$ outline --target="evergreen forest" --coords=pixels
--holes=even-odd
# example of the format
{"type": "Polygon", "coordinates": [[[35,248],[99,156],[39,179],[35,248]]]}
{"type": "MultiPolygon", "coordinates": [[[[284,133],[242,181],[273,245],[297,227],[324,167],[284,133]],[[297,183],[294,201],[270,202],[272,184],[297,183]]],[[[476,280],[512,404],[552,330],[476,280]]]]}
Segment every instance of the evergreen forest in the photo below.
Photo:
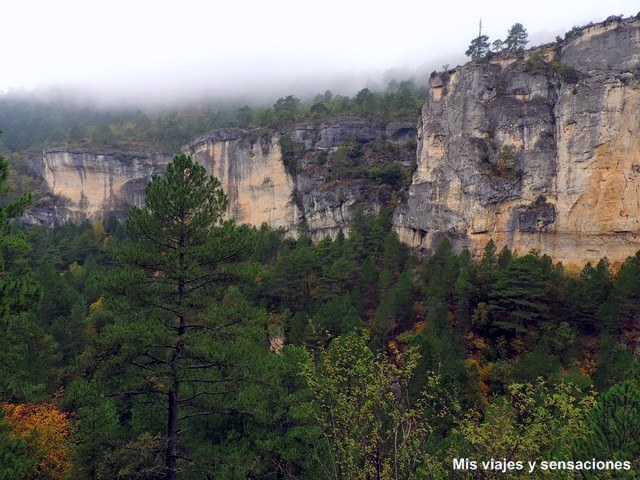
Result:
{"type": "Polygon", "coordinates": [[[614,269],[606,259],[571,271],[538,250],[520,255],[489,242],[480,256],[455,251],[445,237],[432,256],[420,257],[405,246],[391,228],[391,212],[382,206],[374,218],[357,209],[349,231],[313,243],[303,223],[294,238],[265,224],[255,229],[225,219],[227,198],[216,179],[185,155],[178,155],[165,173],[147,185],[145,205],[132,208],[124,225],[112,217],[100,222],[25,229],[14,221],[32,204],[31,195],[10,195],[8,162],[0,160],[0,440],[0,479],[76,480],[121,479],[452,479],[527,478],[639,479],[640,423],[640,252],[614,269]],[[490,459],[510,465],[481,466],[490,459]]]}

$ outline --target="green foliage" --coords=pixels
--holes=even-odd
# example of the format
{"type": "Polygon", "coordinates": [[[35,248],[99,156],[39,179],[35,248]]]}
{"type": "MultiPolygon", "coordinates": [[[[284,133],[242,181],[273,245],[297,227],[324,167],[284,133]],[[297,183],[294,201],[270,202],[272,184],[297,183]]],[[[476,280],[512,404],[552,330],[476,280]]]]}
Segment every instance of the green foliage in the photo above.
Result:
{"type": "Polygon", "coordinates": [[[516,258],[511,261],[504,271],[499,273],[492,289],[489,293],[489,306],[492,313],[494,327],[516,336],[527,332],[531,329],[540,328],[542,322],[548,318],[549,307],[546,301],[547,295],[547,278],[540,257],[535,254],[531,253],[522,257],[516,258]]]}
{"type": "Polygon", "coordinates": [[[572,84],[576,84],[580,80],[581,76],[580,72],[572,66],[558,61],[554,61],[549,64],[549,68],[552,74],[556,77],[562,79],[565,83],[572,84]]]}
{"type": "MultiPolygon", "coordinates": [[[[587,423],[587,416],[594,403],[592,394],[583,394],[573,384],[561,383],[552,387],[541,380],[535,383],[514,384],[509,387],[509,398],[501,398],[492,403],[482,417],[475,412],[471,412],[460,422],[455,433],[459,441],[455,442],[449,453],[449,458],[459,458],[496,459],[521,462],[545,460],[551,458],[571,458],[572,447],[576,441],[584,435],[587,423]]],[[[496,472],[491,471],[462,473],[459,478],[491,478],[496,472]]],[[[522,474],[516,471],[501,474],[501,478],[520,478],[522,474]]],[[[532,478],[548,478],[549,472],[537,470],[532,478]]]]}
{"type": "Polygon", "coordinates": [[[598,348],[598,366],[593,376],[594,385],[599,391],[603,391],[614,384],[624,380],[626,372],[630,369],[633,364],[634,360],[633,350],[623,344],[618,343],[609,335],[605,333],[600,336],[598,348]]]}
{"type": "MultiPolygon", "coordinates": [[[[84,146],[118,148],[141,148],[174,151],[198,135],[220,128],[235,127],[246,129],[259,128],[271,133],[278,128],[282,133],[293,123],[301,120],[322,121],[341,116],[357,116],[385,121],[414,121],[427,95],[426,85],[418,86],[411,80],[397,81],[393,80],[385,91],[373,91],[365,89],[352,98],[333,94],[328,91],[304,102],[292,95],[278,99],[272,106],[262,105],[246,106],[223,100],[202,100],[195,105],[175,106],[152,112],[121,108],[101,109],[97,110],[86,106],[71,104],[64,99],[45,100],[18,93],[0,95],[0,123],[7,132],[3,145],[12,152],[30,151],[35,152],[51,146],[84,146]]],[[[28,170],[25,162],[17,165],[23,173],[28,170]]]]}
{"type": "Polygon", "coordinates": [[[582,29],[579,27],[575,26],[565,33],[564,41],[565,39],[565,41],[578,36],[582,34],[582,29]]]}
{"type": "Polygon", "coordinates": [[[534,74],[541,74],[558,79],[569,84],[577,84],[581,77],[581,73],[572,66],[557,60],[549,61],[546,58],[541,52],[536,52],[527,59],[525,66],[525,71],[534,74]]]}
{"type": "Polygon", "coordinates": [[[166,478],[175,478],[180,458],[178,450],[185,440],[178,440],[179,433],[189,420],[203,414],[230,410],[229,398],[246,376],[238,360],[250,361],[260,341],[259,325],[265,318],[247,303],[237,291],[228,290],[228,284],[239,277],[232,265],[248,257],[251,246],[249,240],[232,222],[221,220],[226,211],[227,200],[217,179],[207,175],[205,169],[183,154],[171,161],[164,178],[156,177],[147,185],[145,203],[142,208],[131,208],[126,228],[133,242],[121,245],[117,253],[121,268],[111,274],[109,282],[112,293],[111,308],[126,315],[104,329],[97,344],[96,359],[110,351],[118,352],[100,365],[98,381],[108,391],[156,399],[159,406],[166,408],[166,478]],[[111,377],[114,371],[122,372],[117,378],[111,377]]]}
{"type": "Polygon", "coordinates": [[[428,451],[436,440],[435,425],[440,418],[456,411],[455,403],[447,403],[435,376],[431,376],[428,387],[414,405],[410,404],[407,390],[409,381],[417,363],[417,355],[412,349],[403,354],[395,351],[390,358],[384,354],[374,355],[367,345],[369,336],[359,333],[353,333],[334,340],[326,351],[322,351],[317,365],[311,357],[303,367],[302,374],[312,394],[309,405],[310,415],[321,429],[330,453],[324,460],[324,471],[329,478],[346,478],[359,479],[374,478],[403,479],[435,473],[436,465],[435,459],[428,451]]]}
{"type": "Polygon", "coordinates": [[[471,60],[477,60],[481,59],[485,57],[489,51],[489,36],[480,34],[472,40],[465,54],[467,56],[471,58],[471,60]]]}
{"type": "Polygon", "coordinates": [[[526,30],[521,23],[515,23],[508,31],[507,37],[504,42],[504,50],[511,52],[517,52],[522,51],[528,42],[528,35],[526,30]]]}
{"type": "Polygon", "coordinates": [[[64,405],[74,411],[77,428],[75,432],[75,438],[78,443],[76,454],[75,470],[80,478],[105,478],[108,469],[106,460],[113,451],[113,446],[121,435],[118,413],[114,401],[101,395],[96,385],[80,378],[67,388],[63,399],[64,405]]]}
{"type": "MultiPolygon", "coordinates": [[[[578,443],[577,453],[585,458],[593,457],[620,460],[629,460],[635,463],[640,456],[640,389],[631,382],[625,381],[615,385],[598,398],[597,404],[588,417],[587,428],[587,433],[584,439],[578,443]]],[[[627,471],[627,475],[619,478],[635,478],[636,473],[627,471]]]]}
{"type": "MultiPolygon", "coordinates": [[[[451,471],[451,457],[508,456],[513,452],[513,459],[569,459],[611,450],[619,456],[637,455],[633,431],[637,418],[633,389],[610,389],[597,402],[607,414],[592,412],[593,426],[586,421],[594,398],[567,383],[602,390],[626,379],[637,387],[637,320],[640,308],[638,255],[629,257],[615,275],[605,258],[574,273],[535,251],[522,257],[489,241],[479,257],[453,249],[461,242],[444,239],[432,255],[418,259],[391,229],[393,212],[383,206],[372,219],[361,205],[355,209],[349,231],[314,243],[303,221],[297,239],[286,238],[283,229],[237,227],[221,218],[227,206],[217,183],[186,157],[173,162],[166,177],[153,180],[145,207],[133,210],[125,231],[113,218],[98,224],[62,225],[49,230],[33,229],[23,235],[7,221],[4,238],[15,236],[18,248],[4,252],[4,279],[27,279],[42,295],[29,302],[5,298],[0,355],[0,401],[50,401],[61,386],[65,389],[57,401],[73,415],[77,443],[74,479],[157,478],[165,472],[171,432],[168,411],[171,392],[177,392],[179,419],[176,452],[179,478],[360,478],[466,478],[470,472],[451,471]],[[470,415],[459,417],[457,404],[470,415]]],[[[383,168],[370,158],[385,158],[393,152],[384,142],[359,143],[354,138],[342,151],[347,162],[363,162],[358,168],[383,168]]],[[[314,102],[348,104],[348,99],[323,94],[314,102]]],[[[8,458],[22,459],[21,446],[10,443],[8,458]]],[[[0,456],[5,447],[0,420],[0,456]]],[[[325,158],[329,169],[334,160],[332,151],[325,158]]],[[[502,157],[513,160],[514,153],[506,149],[502,157]]]]}
{"type": "Polygon", "coordinates": [[[297,169],[297,163],[302,152],[302,148],[294,141],[290,134],[285,134],[280,139],[280,147],[281,149],[283,162],[285,167],[288,171],[294,173],[297,169]]]}
{"type": "Polygon", "coordinates": [[[278,121],[283,122],[291,122],[295,120],[301,108],[301,104],[300,100],[292,95],[286,96],[288,97],[278,99],[273,106],[273,110],[278,121]]]}
{"type": "Polygon", "coordinates": [[[40,294],[40,289],[26,267],[25,262],[25,257],[30,248],[23,234],[12,232],[10,220],[20,216],[31,203],[31,194],[26,194],[14,201],[6,202],[5,198],[9,192],[8,184],[9,164],[4,158],[0,156],[0,327],[8,315],[25,311],[38,301],[40,294]]]}
{"type": "Polygon", "coordinates": [[[13,201],[6,201],[9,190],[8,185],[9,163],[0,156],[0,399],[7,401],[23,401],[29,399],[41,399],[52,388],[52,381],[55,376],[56,348],[50,337],[35,318],[34,309],[40,299],[41,289],[28,265],[27,258],[30,246],[23,233],[14,231],[11,220],[21,215],[31,202],[31,194],[26,194],[13,201]]]}

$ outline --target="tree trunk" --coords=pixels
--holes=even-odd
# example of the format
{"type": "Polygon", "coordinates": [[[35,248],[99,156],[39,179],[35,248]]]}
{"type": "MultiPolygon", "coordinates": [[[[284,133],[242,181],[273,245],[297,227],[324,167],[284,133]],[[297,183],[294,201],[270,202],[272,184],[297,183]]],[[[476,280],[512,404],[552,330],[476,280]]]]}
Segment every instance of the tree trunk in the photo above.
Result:
{"type": "Polygon", "coordinates": [[[178,412],[178,391],[174,387],[168,394],[168,413],[167,436],[166,463],[166,480],[176,480],[177,476],[177,446],[178,412]]]}
{"type": "MultiPolygon", "coordinates": [[[[178,331],[178,336],[176,340],[175,351],[171,361],[171,370],[172,384],[171,389],[168,393],[167,443],[166,456],[166,480],[176,480],[177,476],[177,458],[178,454],[177,449],[179,412],[180,400],[179,396],[180,390],[180,380],[178,370],[178,364],[184,353],[184,343],[183,338],[186,328],[186,321],[184,315],[178,315],[179,324],[178,331]]],[[[183,289],[181,283],[180,288],[181,293],[183,289]]]]}

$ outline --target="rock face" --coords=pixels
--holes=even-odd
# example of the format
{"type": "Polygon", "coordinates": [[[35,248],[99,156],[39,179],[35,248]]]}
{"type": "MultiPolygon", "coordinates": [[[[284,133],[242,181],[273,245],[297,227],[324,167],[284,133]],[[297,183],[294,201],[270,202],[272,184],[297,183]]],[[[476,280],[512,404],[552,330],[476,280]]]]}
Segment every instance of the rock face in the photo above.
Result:
{"type": "Polygon", "coordinates": [[[640,248],[640,20],[628,19],[611,21],[587,27],[562,43],[529,51],[519,57],[498,57],[485,64],[471,63],[456,70],[433,75],[430,81],[428,98],[422,110],[419,127],[418,162],[407,201],[397,209],[394,224],[402,239],[415,247],[430,251],[446,236],[459,248],[468,247],[476,254],[490,239],[521,252],[536,248],[565,263],[581,264],[607,256],[616,263],[640,248]]]}
{"type": "MultiPolygon", "coordinates": [[[[224,129],[198,137],[183,148],[220,180],[230,199],[228,214],[241,223],[282,227],[294,235],[302,220],[316,239],[347,229],[357,204],[373,215],[382,203],[395,207],[394,226],[402,240],[428,254],[447,236],[458,249],[467,247],[477,254],[490,239],[522,253],[534,248],[568,264],[582,264],[607,256],[614,264],[640,249],[640,19],[625,20],[613,19],[578,30],[563,41],[517,54],[501,54],[485,62],[476,62],[431,76],[428,97],[416,126],[405,123],[385,123],[348,118],[294,125],[282,133],[224,129]]],[[[27,216],[31,224],[100,218],[112,212],[123,218],[129,206],[142,204],[145,185],[154,173],[162,173],[171,156],[157,153],[95,152],[75,150],[52,150],[44,153],[42,173],[50,197],[27,216]]]]}
{"type": "MultiPolygon", "coordinates": [[[[304,220],[313,238],[337,235],[341,229],[346,231],[356,206],[362,204],[368,214],[374,214],[382,204],[388,204],[396,188],[366,176],[369,167],[390,162],[389,155],[384,158],[367,158],[367,145],[375,139],[397,154],[392,160],[405,168],[412,162],[415,152],[416,126],[397,122],[389,124],[348,118],[336,118],[331,122],[316,124],[299,124],[282,133],[264,133],[231,128],[214,131],[196,138],[182,149],[221,181],[222,187],[229,198],[228,215],[238,223],[259,226],[265,221],[274,228],[282,227],[295,237],[298,225],[304,220]],[[337,166],[337,151],[349,142],[363,150],[360,176],[344,174],[348,166],[339,174],[331,173],[337,166]],[[290,151],[283,155],[282,148],[286,143],[290,151]]],[[[51,224],[69,221],[78,222],[103,218],[114,212],[122,221],[131,205],[143,205],[145,186],[153,174],[162,174],[171,158],[169,154],[118,152],[98,152],[78,150],[49,150],[43,154],[43,166],[38,168],[44,178],[46,197],[23,218],[29,224],[51,224]]]]}
{"type": "Polygon", "coordinates": [[[48,196],[40,200],[36,206],[30,210],[26,217],[26,222],[46,225],[68,221],[79,222],[86,220],[102,219],[113,213],[121,220],[125,218],[129,208],[133,205],[142,206],[145,186],[154,174],[162,174],[172,156],[155,152],[135,152],[113,151],[97,152],[69,149],[67,150],[48,150],[43,153],[43,163],[42,170],[48,196]]]}
{"type": "Polygon", "coordinates": [[[299,222],[300,216],[294,197],[295,182],[291,175],[285,170],[278,136],[266,138],[256,134],[252,139],[239,129],[223,129],[199,137],[181,149],[186,153],[193,156],[194,160],[205,166],[207,172],[220,180],[223,189],[229,198],[228,215],[238,222],[259,226],[265,221],[274,228],[280,227],[291,228],[299,222]]]}
{"type": "Polygon", "coordinates": [[[351,118],[337,118],[317,125],[299,123],[283,135],[290,137],[296,148],[293,160],[292,176],[295,180],[295,197],[301,214],[300,219],[305,221],[313,238],[318,239],[328,236],[335,237],[341,229],[346,232],[356,207],[362,205],[367,215],[374,215],[381,205],[387,205],[394,199],[400,200],[405,189],[402,185],[377,181],[366,175],[378,166],[395,163],[410,171],[415,158],[416,125],[396,122],[387,124],[351,118]],[[340,152],[348,145],[359,145],[362,151],[357,159],[345,160],[340,158],[340,152]],[[370,147],[374,142],[385,147],[387,154],[375,153],[370,147]]]}

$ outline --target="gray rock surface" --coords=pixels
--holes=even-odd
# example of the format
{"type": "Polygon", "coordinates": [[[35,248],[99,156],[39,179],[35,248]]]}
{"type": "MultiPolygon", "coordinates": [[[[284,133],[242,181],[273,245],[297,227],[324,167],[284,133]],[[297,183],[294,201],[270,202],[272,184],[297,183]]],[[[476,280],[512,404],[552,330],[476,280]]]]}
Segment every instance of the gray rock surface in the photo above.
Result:
{"type": "Polygon", "coordinates": [[[418,164],[406,202],[395,211],[394,224],[402,239],[425,252],[431,252],[445,235],[459,248],[469,248],[476,254],[491,239],[522,253],[534,247],[566,263],[582,264],[606,256],[617,263],[640,248],[640,21],[634,18],[590,26],[558,45],[550,45],[515,56],[497,56],[487,63],[472,62],[454,71],[433,75],[429,85],[429,96],[422,110],[418,132],[418,164]]]}

